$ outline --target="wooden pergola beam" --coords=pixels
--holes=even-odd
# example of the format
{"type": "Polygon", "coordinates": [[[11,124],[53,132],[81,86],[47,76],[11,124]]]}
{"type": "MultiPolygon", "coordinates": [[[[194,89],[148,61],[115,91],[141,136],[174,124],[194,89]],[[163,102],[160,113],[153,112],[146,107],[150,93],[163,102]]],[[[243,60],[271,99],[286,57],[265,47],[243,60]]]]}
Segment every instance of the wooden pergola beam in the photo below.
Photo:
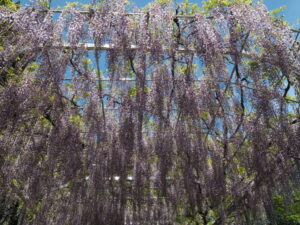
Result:
{"type": "MultiPolygon", "coordinates": [[[[67,43],[63,43],[61,44],[49,46],[49,48],[56,49],[76,49],[95,50],[107,50],[105,51],[112,50],[118,50],[118,49],[117,45],[116,47],[110,44],[105,44],[99,45],[99,46],[92,43],[80,43],[75,45],[71,45],[67,43]]],[[[196,49],[192,48],[187,49],[187,48],[178,47],[177,52],[182,53],[195,53],[197,52],[196,49]]],[[[130,45],[128,49],[133,51],[138,50],[138,46],[136,45],[130,45]]],[[[168,49],[169,48],[164,47],[160,50],[167,53],[168,49]]],[[[43,48],[48,46],[42,46],[39,48],[43,48]]],[[[151,51],[150,47],[149,50],[150,51],[151,51]]]]}

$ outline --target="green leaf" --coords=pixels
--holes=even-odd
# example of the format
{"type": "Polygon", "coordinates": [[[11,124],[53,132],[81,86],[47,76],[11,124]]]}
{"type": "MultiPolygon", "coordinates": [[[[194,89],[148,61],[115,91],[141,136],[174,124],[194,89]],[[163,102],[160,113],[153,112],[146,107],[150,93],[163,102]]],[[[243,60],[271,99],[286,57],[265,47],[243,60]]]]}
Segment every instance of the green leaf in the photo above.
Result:
{"type": "Polygon", "coordinates": [[[82,127],[82,120],[80,115],[78,114],[74,114],[70,116],[70,122],[78,127],[82,127]]]}

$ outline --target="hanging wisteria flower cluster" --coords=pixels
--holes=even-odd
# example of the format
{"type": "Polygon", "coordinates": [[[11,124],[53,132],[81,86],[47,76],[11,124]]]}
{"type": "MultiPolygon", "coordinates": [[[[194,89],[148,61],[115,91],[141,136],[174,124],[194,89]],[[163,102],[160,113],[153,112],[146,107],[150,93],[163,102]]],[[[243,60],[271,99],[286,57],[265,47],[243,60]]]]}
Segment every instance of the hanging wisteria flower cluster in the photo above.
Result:
{"type": "Polygon", "coordinates": [[[272,17],[262,3],[253,4],[239,3],[213,9],[206,13],[199,12],[191,17],[182,7],[174,8],[172,4],[151,3],[146,9],[129,12],[125,1],[102,1],[100,5],[83,13],[73,7],[66,8],[59,14],[49,10],[25,7],[16,11],[0,8],[0,48],[0,195],[4,197],[7,209],[17,204],[20,224],[88,224],[93,225],[142,224],[256,224],[268,221],[273,224],[274,214],[271,203],[273,193],[289,194],[300,183],[296,176],[300,168],[299,90],[300,78],[300,63],[299,46],[288,26],[280,20],[272,17]]]}

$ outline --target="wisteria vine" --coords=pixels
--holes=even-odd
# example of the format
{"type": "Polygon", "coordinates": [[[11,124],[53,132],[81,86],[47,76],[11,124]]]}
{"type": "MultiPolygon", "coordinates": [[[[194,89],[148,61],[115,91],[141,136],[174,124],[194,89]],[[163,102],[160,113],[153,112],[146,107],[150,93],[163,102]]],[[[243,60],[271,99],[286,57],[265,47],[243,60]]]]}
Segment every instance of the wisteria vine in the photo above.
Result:
{"type": "Polygon", "coordinates": [[[186,224],[187,220],[199,224],[256,224],[267,220],[272,223],[274,213],[271,205],[272,193],[291,193],[292,187],[299,187],[299,182],[296,178],[300,168],[299,90],[300,78],[299,45],[289,27],[282,21],[271,16],[262,3],[251,4],[239,3],[212,9],[207,13],[199,12],[190,17],[182,8],[174,8],[172,4],[151,3],[147,9],[136,9],[129,13],[126,1],[102,1],[100,5],[84,13],[73,7],[66,8],[59,15],[46,9],[25,7],[13,12],[5,7],[0,9],[0,141],[0,195],[4,196],[8,208],[18,200],[20,224],[112,224],[186,224]],[[93,45],[95,50],[87,50],[87,44],[93,45]]]}

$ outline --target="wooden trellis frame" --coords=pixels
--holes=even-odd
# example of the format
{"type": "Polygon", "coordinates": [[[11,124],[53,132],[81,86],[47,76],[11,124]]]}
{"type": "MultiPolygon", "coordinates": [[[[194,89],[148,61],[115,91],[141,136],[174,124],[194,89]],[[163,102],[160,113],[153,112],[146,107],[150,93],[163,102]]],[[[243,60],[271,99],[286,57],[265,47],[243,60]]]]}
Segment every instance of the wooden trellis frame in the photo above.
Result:
{"type": "MultiPolygon", "coordinates": [[[[40,48],[48,48],[66,50],[79,49],[83,49],[87,51],[97,50],[106,51],[116,50],[116,47],[110,44],[97,45],[93,43],[81,43],[74,45],[67,43],[63,43],[58,45],[50,46],[40,46],[40,48]]],[[[115,79],[103,78],[95,79],[95,82],[136,82],[137,78],[123,78],[115,79]]],[[[196,54],[198,49],[190,48],[178,47],[175,51],[177,52],[175,53],[196,54]]],[[[230,82],[231,85],[239,86],[248,89],[258,91],[262,91],[261,89],[241,84],[240,83],[230,82]]],[[[188,20],[195,19],[195,15],[174,15],[174,19],[186,19],[188,20]]],[[[51,9],[47,10],[40,10],[44,12],[57,13],[63,13],[63,10],[57,9],[51,9]]],[[[136,16],[147,15],[147,13],[125,13],[124,16],[136,16]]],[[[88,15],[94,12],[94,8],[89,10],[76,11],[82,14],[88,15]]],[[[134,51],[138,50],[138,45],[130,45],[128,50],[134,51]]],[[[300,29],[290,29],[292,33],[297,33],[297,37],[300,33],[300,29]]],[[[195,79],[191,81],[199,83],[201,82],[208,81],[205,79],[195,79]]],[[[283,99],[285,100],[294,103],[300,104],[300,102],[292,99],[283,99]]],[[[244,51],[240,53],[247,58],[250,54],[244,51]]],[[[105,110],[120,110],[117,108],[109,108],[105,107],[105,110]]],[[[72,81],[75,79],[69,78],[64,78],[63,81],[72,81]]],[[[161,51],[166,52],[169,50],[167,47],[163,47],[161,51]]],[[[155,81],[152,79],[146,79],[145,82],[150,82],[155,81]]],[[[232,55],[232,52],[224,52],[225,55],[232,55]]],[[[228,81],[218,81],[221,83],[228,83],[228,81]]],[[[205,17],[208,19],[213,19],[213,17],[205,17]]],[[[83,107],[79,107],[79,109],[83,109],[83,107]]],[[[151,49],[148,50],[151,51],[151,49]]]]}

